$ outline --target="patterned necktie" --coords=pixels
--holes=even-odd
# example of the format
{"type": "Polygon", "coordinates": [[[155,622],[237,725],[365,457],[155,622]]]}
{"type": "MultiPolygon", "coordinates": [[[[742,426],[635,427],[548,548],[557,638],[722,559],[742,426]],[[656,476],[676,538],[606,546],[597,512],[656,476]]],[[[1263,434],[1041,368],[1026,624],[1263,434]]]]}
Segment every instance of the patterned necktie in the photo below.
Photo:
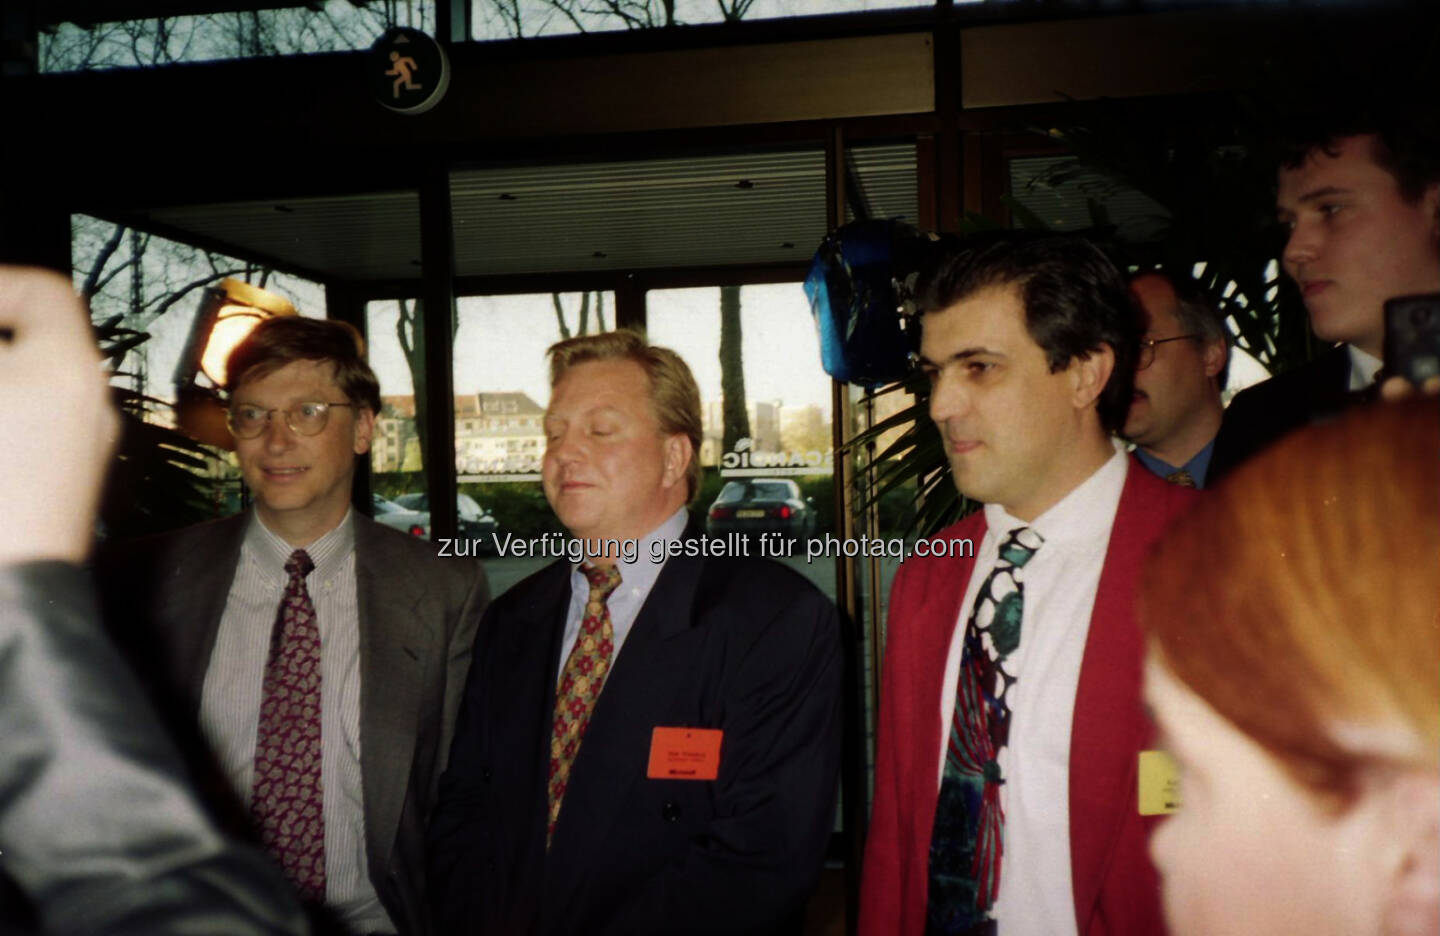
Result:
{"type": "Polygon", "coordinates": [[[274,623],[264,677],[256,743],[251,810],[261,841],[305,900],[323,903],[326,889],[322,785],[321,640],[315,611],[304,578],[315,566],[305,550],[296,550],[283,567],[290,577],[274,623]]]}
{"type": "Polygon", "coordinates": [[[998,761],[999,750],[1007,743],[1011,713],[1007,698],[1015,679],[1003,665],[1019,645],[1024,604],[1021,570],[1044,541],[1040,535],[1026,526],[1012,531],[1001,544],[996,564],[979,589],[964,637],[956,696],[930,847],[926,934],[963,934],[988,925],[1000,880],[1004,816],[1000,801],[1001,776],[998,761]]]}
{"type": "Polygon", "coordinates": [[[1179,469],[1167,475],[1164,479],[1170,483],[1178,486],[1190,488],[1196,488],[1197,486],[1193,477],[1185,469],[1179,469]]]}
{"type": "Polygon", "coordinates": [[[547,826],[547,849],[553,834],[577,752],[612,662],[614,635],[607,599],[620,583],[621,575],[617,566],[599,567],[586,562],[579,568],[591,586],[578,634],[565,664],[557,692],[551,747],[548,788],[549,810],[547,826]]]}

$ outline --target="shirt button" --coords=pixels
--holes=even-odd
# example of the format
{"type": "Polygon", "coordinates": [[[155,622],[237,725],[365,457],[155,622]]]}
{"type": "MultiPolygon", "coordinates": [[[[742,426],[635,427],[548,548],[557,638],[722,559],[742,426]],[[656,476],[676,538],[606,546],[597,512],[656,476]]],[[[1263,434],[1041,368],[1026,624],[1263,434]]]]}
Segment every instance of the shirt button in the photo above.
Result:
{"type": "Polygon", "coordinates": [[[662,807],[661,814],[662,818],[668,822],[677,822],[683,813],[678,803],[671,801],[666,801],[662,807]]]}

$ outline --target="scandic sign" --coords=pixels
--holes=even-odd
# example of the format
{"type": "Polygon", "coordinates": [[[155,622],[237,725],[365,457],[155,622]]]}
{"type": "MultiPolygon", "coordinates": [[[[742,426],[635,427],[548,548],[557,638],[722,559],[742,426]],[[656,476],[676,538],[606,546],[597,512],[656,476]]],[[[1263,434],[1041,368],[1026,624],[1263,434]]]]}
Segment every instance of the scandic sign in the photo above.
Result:
{"type": "MultiPolygon", "coordinates": [[[[833,449],[785,452],[760,452],[748,451],[727,453],[721,458],[720,474],[725,477],[761,476],[791,476],[833,473],[833,449]]],[[[456,459],[457,473],[465,476],[503,475],[530,475],[541,471],[541,458],[536,455],[526,455],[484,458],[461,454],[456,459]]]]}
{"type": "Polygon", "coordinates": [[[820,451],[760,452],[743,450],[722,455],[720,475],[727,478],[742,477],[784,477],[833,474],[833,450],[820,451]]]}

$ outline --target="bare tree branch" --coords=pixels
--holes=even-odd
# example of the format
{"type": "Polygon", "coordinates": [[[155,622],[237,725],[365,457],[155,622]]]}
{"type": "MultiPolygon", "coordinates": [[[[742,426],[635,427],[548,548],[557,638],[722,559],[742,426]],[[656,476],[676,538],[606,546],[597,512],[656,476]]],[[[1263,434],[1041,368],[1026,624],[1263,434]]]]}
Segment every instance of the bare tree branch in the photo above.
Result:
{"type": "Polygon", "coordinates": [[[102,290],[122,272],[139,262],[142,255],[138,256],[132,256],[108,272],[97,281],[92,290],[88,290],[83,294],[90,296],[102,290]]]}
{"type": "Polygon", "coordinates": [[[400,313],[396,323],[396,335],[403,352],[408,359],[414,352],[414,346],[411,337],[413,333],[414,319],[407,300],[402,299],[397,301],[400,313]],[[407,325],[411,326],[407,332],[407,325]]]}
{"type": "MultiPolygon", "coordinates": [[[[87,299],[95,294],[104,284],[100,280],[100,275],[111,258],[120,245],[127,229],[122,225],[115,225],[113,232],[102,247],[86,276],[81,292],[87,299]]],[[[116,274],[112,272],[106,282],[116,274]]],[[[133,258],[128,262],[135,262],[133,258]]]]}
{"type": "Polygon", "coordinates": [[[564,311],[559,293],[552,293],[551,296],[559,330],[562,340],[570,338],[571,334],[565,320],[564,311]]]}
{"type": "Polygon", "coordinates": [[[178,289],[165,294],[159,304],[155,306],[148,318],[146,325],[163,315],[169,308],[178,302],[195,289],[206,286],[222,278],[241,272],[238,268],[216,273],[193,280],[178,289]]]}

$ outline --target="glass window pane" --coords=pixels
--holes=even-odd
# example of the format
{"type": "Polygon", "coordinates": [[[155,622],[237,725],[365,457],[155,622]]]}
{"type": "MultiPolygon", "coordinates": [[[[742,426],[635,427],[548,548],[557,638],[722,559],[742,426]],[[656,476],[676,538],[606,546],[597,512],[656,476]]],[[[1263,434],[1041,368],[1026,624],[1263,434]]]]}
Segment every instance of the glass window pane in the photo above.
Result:
{"type": "Polygon", "coordinates": [[[639,29],[745,20],[759,20],[814,15],[934,7],[934,0],[676,0],[672,3],[656,0],[608,4],[576,4],[567,0],[473,0],[473,37],[484,40],[639,29]]]}
{"type": "Polygon", "coordinates": [[[808,303],[799,283],[650,291],[647,296],[648,333],[652,343],[676,350],[693,369],[701,394],[703,434],[701,463],[705,470],[701,490],[690,508],[698,523],[713,535],[743,535],[750,541],[750,555],[770,554],[808,577],[830,597],[835,598],[834,555],[807,557],[807,552],[834,538],[831,428],[831,381],[820,366],[818,337],[808,303]],[[739,337],[737,353],[731,353],[731,330],[739,337]]]}
{"type": "Polygon", "coordinates": [[[373,516],[379,523],[424,539],[431,535],[425,474],[424,399],[417,399],[416,386],[424,387],[423,340],[423,305],[416,299],[373,301],[367,304],[368,359],[380,383],[381,411],[377,416],[370,456],[373,516]]]}
{"type": "Polygon", "coordinates": [[[483,557],[493,596],[553,561],[552,557],[514,554],[508,545],[514,540],[525,541],[564,531],[549,509],[539,480],[544,448],[543,416],[550,394],[546,348],[564,338],[614,329],[614,293],[599,292],[470,297],[459,299],[453,377],[456,396],[455,440],[460,538],[467,544],[465,553],[483,557]]]}
{"type": "MultiPolygon", "coordinates": [[[[242,280],[289,300],[302,315],[325,316],[324,291],[318,284],[107,221],[79,214],[72,216],[72,274],[76,290],[88,299],[103,352],[139,340],[137,345],[110,355],[113,385],[124,414],[145,425],[123,433],[111,495],[101,509],[106,535],[122,538],[156,532],[235,513],[243,502],[234,453],[193,441],[179,431],[177,377],[182,354],[189,340],[207,290],[227,278],[242,280]]],[[[225,433],[213,396],[204,405],[222,439],[225,433]]],[[[209,392],[214,387],[202,372],[194,378],[194,385],[209,392]]]]}
{"type": "Polygon", "coordinates": [[[92,24],[59,23],[40,32],[39,70],[45,73],[132,67],[150,67],[182,62],[195,62],[368,49],[390,25],[408,26],[434,33],[434,0],[413,0],[402,5],[381,4],[361,5],[348,0],[326,0],[291,8],[189,15],[92,24]],[[392,22],[385,9],[395,6],[396,17],[392,22]]]}

